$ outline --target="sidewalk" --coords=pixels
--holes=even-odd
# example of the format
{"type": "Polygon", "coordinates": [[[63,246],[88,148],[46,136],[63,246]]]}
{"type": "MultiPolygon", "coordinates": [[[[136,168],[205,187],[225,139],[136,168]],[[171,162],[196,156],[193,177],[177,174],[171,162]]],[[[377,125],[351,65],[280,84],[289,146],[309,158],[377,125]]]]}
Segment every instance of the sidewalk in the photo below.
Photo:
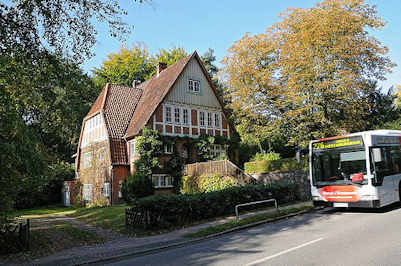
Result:
{"type": "MultiPolygon", "coordinates": [[[[130,256],[138,254],[148,253],[174,246],[180,246],[191,243],[202,241],[205,238],[197,239],[184,238],[185,234],[197,232],[198,230],[212,226],[223,224],[235,220],[236,216],[232,216],[219,220],[185,228],[164,234],[153,236],[137,238],[133,237],[126,237],[110,241],[103,244],[91,246],[78,247],[56,253],[49,256],[37,259],[23,265],[78,265],[99,262],[106,260],[115,259],[119,257],[130,256]]],[[[263,211],[253,212],[241,215],[241,218],[263,213],[274,212],[275,208],[263,211]]],[[[299,203],[278,208],[282,210],[295,207],[299,207],[311,203],[309,202],[302,202],[299,203]]]]}

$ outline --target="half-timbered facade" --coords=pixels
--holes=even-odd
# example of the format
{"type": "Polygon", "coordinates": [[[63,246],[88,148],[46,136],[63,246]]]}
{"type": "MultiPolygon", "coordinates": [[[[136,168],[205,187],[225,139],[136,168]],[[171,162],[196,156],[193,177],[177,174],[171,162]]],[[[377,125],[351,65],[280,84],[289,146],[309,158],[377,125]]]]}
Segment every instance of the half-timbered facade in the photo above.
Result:
{"type": "MultiPolygon", "coordinates": [[[[136,137],[141,134],[141,130],[144,126],[157,130],[163,135],[188,137],[193,139],[197,138],[202,134],[217,136],[221,135],[230,138],[233,133],[233,129],[227,121],[227,114],[214,86],[197,53],[195,52],[168,68],[163,64],[159,64],[156,75],[141,84],[130,87],[118,85],[107,84],[100,94],[83,122],[76,160],[76,177],[83,184],[82,191],[82,198],[86,201],[97,201],[109,204],[120,202],[121,196],[120,188],[123,181],[128,175],[134,171],[133,164],[138,155],[135,149],[136,137]]],[[[164,160],[171,154],[176,147],[186,161],[191,163],[197,161],[197,150],[189,150],[183,142],[164,146],[164,160]]],[[[173,185],[172,178],[165,173],[155,172],[152,178],[157,193],[161,193],[171,190],[173,185]]],[[[223,147],[216,145],[212,148],[214,153],[225,152],[223,147]]]]}

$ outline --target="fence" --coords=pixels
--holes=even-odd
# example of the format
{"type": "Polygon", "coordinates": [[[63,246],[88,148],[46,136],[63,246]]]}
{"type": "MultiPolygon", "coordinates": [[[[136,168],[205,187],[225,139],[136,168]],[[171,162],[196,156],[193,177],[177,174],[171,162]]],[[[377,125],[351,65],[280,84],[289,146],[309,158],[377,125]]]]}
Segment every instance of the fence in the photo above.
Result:
{"type": "Polygon", "coordinates": [[[241,185],[255,182],[254,181],[254,178],[250,175],[247,174],[241,169],[229,160],[224,160],[220,161],[212,161],[199,163],[189,164],[185,165],[185,171],[186,175],[191,176],[198,176],[206,174],[219,174],[224,175],[231,176],[237,179],[241,185]]]}

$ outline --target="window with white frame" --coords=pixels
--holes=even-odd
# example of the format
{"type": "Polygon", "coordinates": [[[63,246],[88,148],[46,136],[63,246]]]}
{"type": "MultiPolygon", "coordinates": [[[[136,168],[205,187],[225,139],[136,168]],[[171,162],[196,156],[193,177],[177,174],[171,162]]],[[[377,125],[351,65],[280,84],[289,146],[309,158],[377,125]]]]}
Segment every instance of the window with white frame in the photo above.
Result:
{"type": "Polygon", "coordinates": [[[174,107],[174,120],[176,124],[179,124],[180,122],[180,108],[176,107],[175,109],[174,107]]]}
{"type": "Polygon", "coordinates": [[[165,144],[164,147],[164,153],[167,154],[171,154],[173,153],[174,145],[172,144],[165,144]]]}
{"type": "Polygon", "coordinates": [[[86,152],[82,154],[82,168],[85,169],[91,167],[92,159],[92,153],[90,152],[86,152]]]}
{"type": "Polygon", "coordinates": [[[101,114],[97,114],[91,118],[87,120],[86,120],[83,134],[82,139],[81,147],[84,147],[94,142],[96,142],[101,141],[106,139],[106,136],[102,122],[101,114]]]}
{"type": "Polygon", "coordinates": [[[201,111],[199,113],[199,118],[200,126],[205,126],[205,112],[201,111]]]}
{"type": "Polygon", "coordinates": [[[189,113],[188,109],[183,109],[183,124],[187,125],[189,122],[189,113]]]}
{"type": "Polygon", "coordinates": [[[215,123],[215,127],[218,128],[222,127],[221,126],[220,121],[220,114],[216,113],[214,115],[215,120],[214,118],[215,123]]]}
{"type": "Polygon", "coordinates": [[[165,119],[167,123],[171,123],[172,121],[172,111],[170,106],[166,106],[165,109],[165,119]]]}
{"type": "Polygon", "coordinates": [[[173,179],[170,175],[164,174],[153,174],[152,177],[152,182],[154,187],[157,188],[164,188],[173,187],[173,179]]]}
{"type": "Polygon", "coordinates": [[[103,184],[103,193],[104,197],[110,197],[111,191],[111,186],[109,182],[107,182],[103,184]]]}
{"type": "Polygon", "coordinates": [[[122,198],[122,192],[121,189],[122,191],[122,186],[123,182],[121,179],[119,182],[119,188],[118,197],[121,198],[122,198]]]}
{"type": "Polygon", "coordinates": [[[103,164],[105,160],[105,154],[106,150],[105,147],[103,147],[99,149],[97,153],[98,164],[103,164]]]}
{"type": "Polygon", "coordinates": [[[212,119],[212,113],[208,112],[207,115],[208,127],[212,127],[213,126],[212,119]]]}
{"type": "Polygon", "coordinates": [[[137,141],[138,140],[134,139],[130,141],[129,140],[129,144],[130,160],[131,162],[135,160],[133,159],[138,156],[139,156],[139,152],[138,154],[136,146],[137,145],[137,141]]]}
{"type": "Polygon", "coordinates": [[[191,79],[189,79],[188,82],[188,90],[191,92],[199,93],[200,91],[200,81],[191,79]]]}
{"type": "Polygon", "coordinates": [[[93,185],[91,184],[83,184],[83,187],[82,191],[83,195],[81,196],[83,196],[83,200],[87,201],[91,201],[92,199],[92,189],[93,185]]]}
{"type": "Polygon", "coordinates": [[[226,151],[225,146],[217,144],[213,144],[211,148],[211,156],[212,154],[214,158],[216,158],[223,154],[226,155],[226,151]]]}

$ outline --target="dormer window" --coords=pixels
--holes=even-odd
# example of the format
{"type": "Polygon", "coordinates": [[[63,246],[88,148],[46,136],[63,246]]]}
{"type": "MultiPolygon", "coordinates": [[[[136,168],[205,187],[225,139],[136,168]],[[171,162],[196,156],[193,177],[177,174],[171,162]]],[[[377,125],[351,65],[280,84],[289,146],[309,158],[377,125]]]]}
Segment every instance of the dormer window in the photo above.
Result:
{"type": "Polygon", "coordinates": [[[200,91],[200,81],[191,79],[189,79],[188,82],[188,88],[189,92],[199,93],[200,91]]]}

